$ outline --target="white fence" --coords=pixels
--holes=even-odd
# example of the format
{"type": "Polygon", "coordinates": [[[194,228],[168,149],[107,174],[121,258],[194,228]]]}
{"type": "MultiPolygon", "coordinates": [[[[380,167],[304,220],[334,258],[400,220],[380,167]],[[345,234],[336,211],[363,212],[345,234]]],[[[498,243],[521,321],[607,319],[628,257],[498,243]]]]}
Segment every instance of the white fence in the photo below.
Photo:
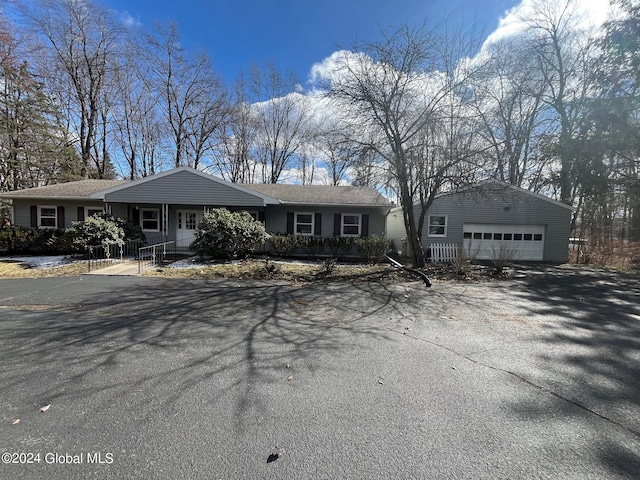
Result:
{"type": "Polygon", "coordinates": [[[439,243],[435,244],[430,244],[429,247],[431,250],[431,263],[444,263],[451,262],[457,258],[459,249],[458,245],[454,244],[442,244],[439,243]]]}

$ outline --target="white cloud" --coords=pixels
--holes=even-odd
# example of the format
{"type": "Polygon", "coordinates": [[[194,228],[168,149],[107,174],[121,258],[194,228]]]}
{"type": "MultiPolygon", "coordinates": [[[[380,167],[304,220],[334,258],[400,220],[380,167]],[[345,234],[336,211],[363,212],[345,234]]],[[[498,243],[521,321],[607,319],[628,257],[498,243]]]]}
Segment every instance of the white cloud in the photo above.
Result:
{"type": "Polygon", "coordinates": [[[507,38],[519,35],[527,29],[526,20],[531,18],[541,8],[547,9],[551,13],[559,13],[569,2],[569,9],[574,17],[580,20],[576,26],[587,29],[602,25],[612,11],[609,0],[573,0],[568,2],[564,0],[522,0],[521,3],[507,11],[500,19],[498,28],[488,36],[484,43],[483,50],[487,46],[507,38]]]}
{"type": "Polygon", "coordinates": [[[123,11],[118,14],[120,21],[125,27],[129,28],[136,27],[140,27],[142,24],[139,17],[135,18],[130,15],[128,11],[123,11]]]}

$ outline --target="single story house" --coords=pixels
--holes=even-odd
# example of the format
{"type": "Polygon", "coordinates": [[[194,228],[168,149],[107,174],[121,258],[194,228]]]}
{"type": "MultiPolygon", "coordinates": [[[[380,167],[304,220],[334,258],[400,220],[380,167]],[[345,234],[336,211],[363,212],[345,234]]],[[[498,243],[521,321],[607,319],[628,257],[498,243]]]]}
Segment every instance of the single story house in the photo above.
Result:
{"type": "Polygon", "coordinates": [[[236,184],[185,166],[133,181],[119,180],[84,180],[27,189],[0,194],[0,198],[10,199],[12,203],[12,224],[20,226],[39,228],[64,229],[94,213],[106,211],[118,217],[129,219],[141,226],[149,242],[174,241],[180,246],[191,244],[200,219],[207,210],[216,207],[225,207],[232,211],[245,210],[264,224],[267,231],[273,233],[287,233],[328,237],[337,236],[354,237],[385,234],[386,214],[393,205],[374,188],[364,187],[314,185],[288,185],[236,184]]]}
{"type": "MultiPolygon", "coordinates": [[[[542,195],[511,185],[496,181],[487,181],[467,190],[442,194],[436,197],[426,214],[421,238],[422,244],[428,256],[437,244],[454,244],[464,249],[465,254],[480,259],[490,259],[493,254],[503,248],[513,252],[515,260],[560,263],[567,262],[572,207],[542,195]]],[[[394,248],[406,254],[407,242],[402,211],[399,207],[390,210],[387,220],[387,235],[393,242],[394,248]]],[[[414,213],[418,219],[420,205],[414,207],[414,213]]]]}

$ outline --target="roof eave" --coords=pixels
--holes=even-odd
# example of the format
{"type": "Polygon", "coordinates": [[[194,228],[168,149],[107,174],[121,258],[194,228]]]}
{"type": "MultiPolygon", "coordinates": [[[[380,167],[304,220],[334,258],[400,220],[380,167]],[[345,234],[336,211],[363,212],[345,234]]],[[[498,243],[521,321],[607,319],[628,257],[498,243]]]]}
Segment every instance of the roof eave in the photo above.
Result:
{"type": "Polygon", "coordinates": [[[319,206],[334,207],[336,206],[370,208],[381,208],[390,209],[394,207],[393,205],[386,205],[367,203],[362,204],[335,202],[336,203],[304,202],[282,201],[280,202],[284,205],[314,206],[319,206]]]}
{"type": "Polygon", "coordinates": [[[0,194],[0,198],[3,198],[15,200],[22,200],[20,199],[29,200],[72,200],[76,201],[99,200],[103,200],[89,196],[60,196],[24,195],[20,195],[0,194]]]}

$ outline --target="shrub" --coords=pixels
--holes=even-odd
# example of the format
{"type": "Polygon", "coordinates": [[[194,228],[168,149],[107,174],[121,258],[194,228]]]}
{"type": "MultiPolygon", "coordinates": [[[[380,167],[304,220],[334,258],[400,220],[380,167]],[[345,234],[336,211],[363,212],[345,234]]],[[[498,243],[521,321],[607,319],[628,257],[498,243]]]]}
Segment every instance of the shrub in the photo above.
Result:
{"type": "Polygon", "coordinates": [[[494,266],[494,275],[502,275],[505,267],[515,259],[518,253],[516,248],[507,244],[502,241],[497,249],[494,245],[494,247],[489,255],[490,259],[494,266]]]}
{"type": "Polygon", "coordinates": [[[237,258],[246,256],[254,250],[257,246],[265,241],[267,236],[264,227],[261,222],[256,221],[246,212],[231,212],[224,208],[215,208],[206,213],[198,226],[191,248],[201,256],[207,255],[217,258],[237,258]]]}
{"type": "Polygon", "coordinates": [[[382,262],[385,258],[385,255],[391,250],[391,242],[383,235],[373,235],[368,237],[358,238],[354,242],[357,250],[368,264],[373,264],[382,262]]]}
{"type": "Polygon", "coordinates": [[[0,228],[0,252],[7,253],[36,253],[47,252],[66,253],[72,251],[71,244],[71,237],[58,230],[29,228],[17,226],[13,227],[6,226],[0,228]]]}
{"type": "Polygon", "coordinates": [[[300,237],[299,242],[305,254],[307,254],[310,258],[315,260],[323,249],[325,244],[324,238],[311,236],[306,237],[300,237]]]}
{"type": "Polygon", "coordinates": [[[0,252],[22,252],[27,250],[30,246],[34,244],[35,240],[39,234],[38,230],[21,227],[2,227],[0,230],[0,252]]]}
{"type": "Polygon", "coordinates": [[[344,259],[352,250],[354,243],[353,238],[349,237],[330,237],[326,239],[326,243],[333,257],[337,259],[344,259]]]}
{"type": "Polygon", "coordinates": [[[300,246],[300,241],[302,237],[300,237],[290,234],[284,235],[280,234],[270,235],[269,240],[271,245],[271,249],[274,254],[281,257],[288,257],[292,255],[300,246]]]}
{"type": "Polygon", "coordinates": [[[475,262],[480,250],[480,246],[479,242],[474,243],[470,242],[467,248],[462,247],[458,249],[458,254],[451,262],[453,268],[458,275],[467,275],[471,269],[471,265],[475,262]]]}
{"type": "Polygon", "coordinates": [[[121,225],[122,222],[116,221],[115,217],[105,214],[101,214],[88,217],[83,221],[73,222],[72,226],[65,231],[69,235],[73,238],[72,243],[74,249],[81,251],[85,251],[88,247],[100,245],[106,247],[113,245],[124,245],[125,241],[125,232],[121,225]]]}

